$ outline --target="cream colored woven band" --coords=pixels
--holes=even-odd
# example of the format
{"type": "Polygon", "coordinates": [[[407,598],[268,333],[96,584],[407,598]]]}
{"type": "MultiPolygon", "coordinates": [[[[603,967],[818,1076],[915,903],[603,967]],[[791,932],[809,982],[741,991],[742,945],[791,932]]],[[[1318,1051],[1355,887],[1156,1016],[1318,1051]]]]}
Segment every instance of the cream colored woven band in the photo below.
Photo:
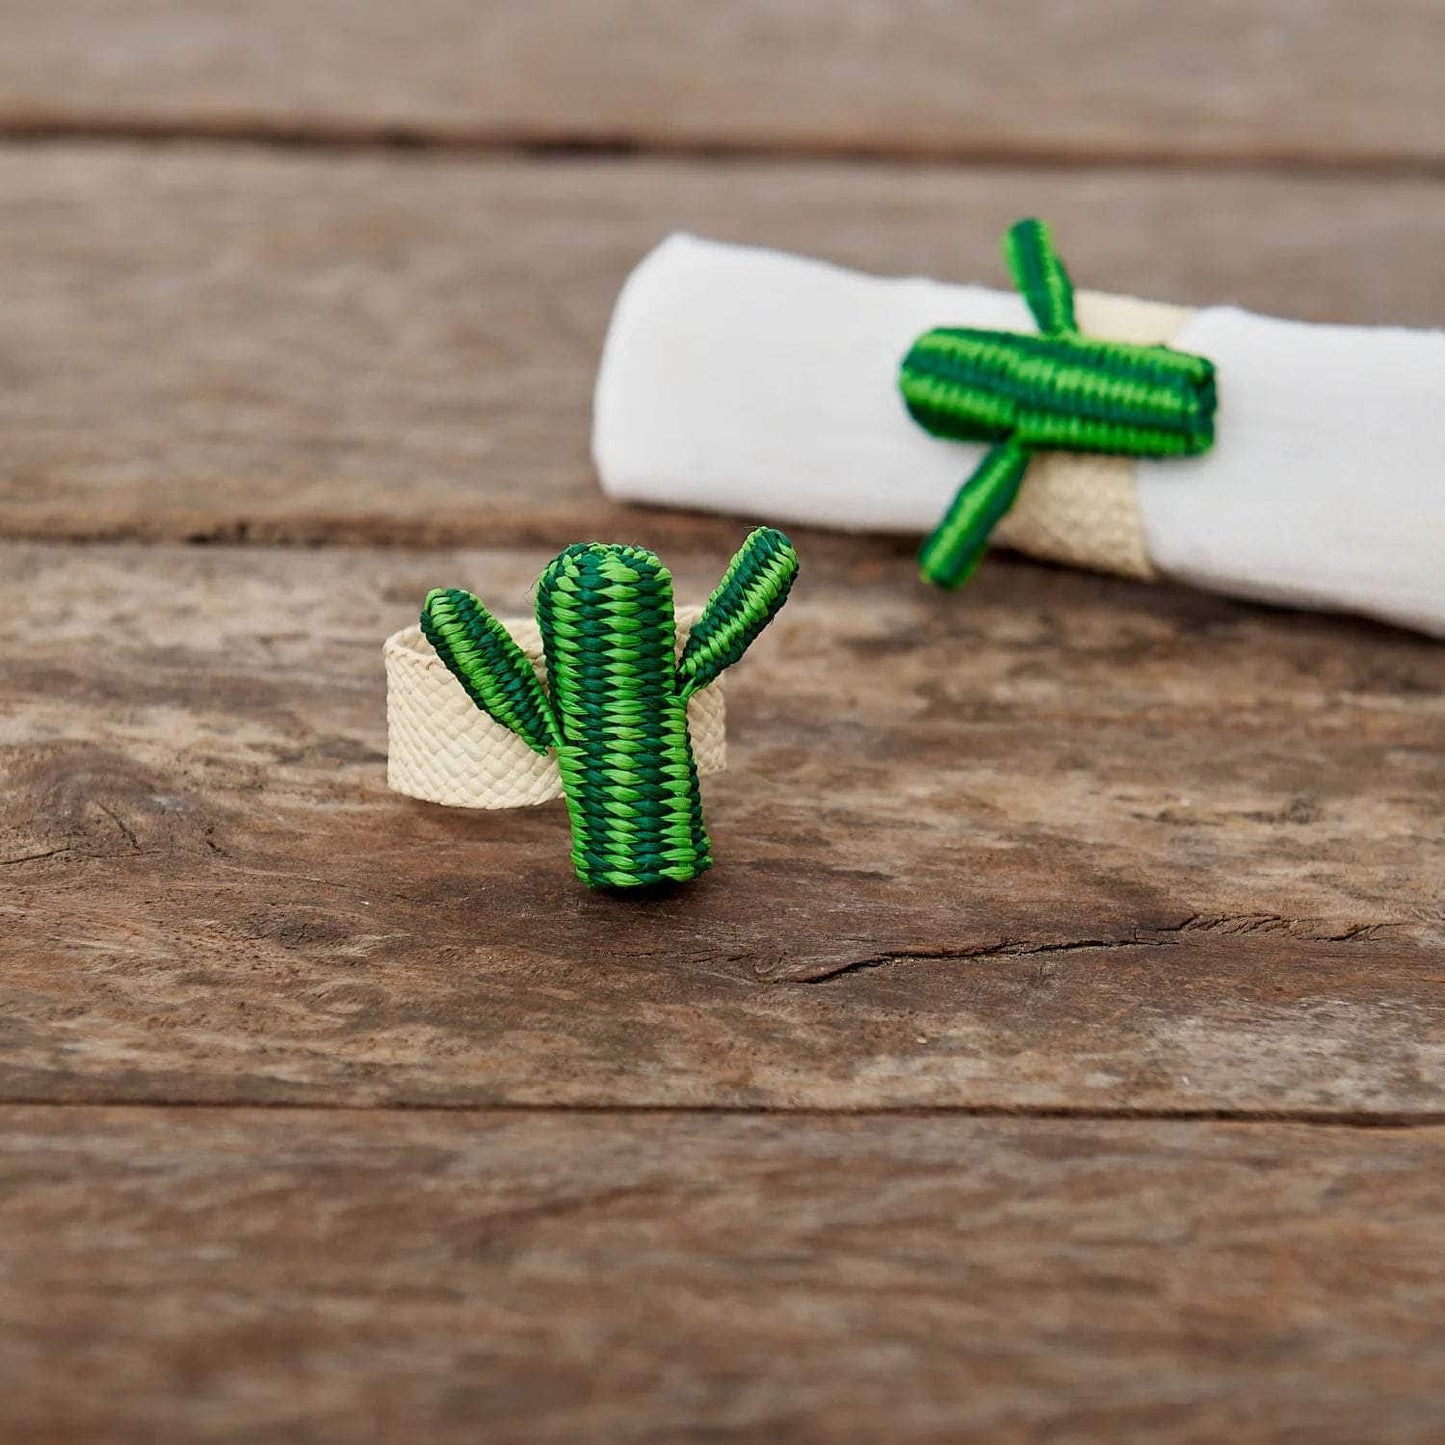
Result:
{"type": "MultiPolygon", "coordinates": [[[[1136,488],[1136,461],[1132,458],[1075,453],[1040,452],[1031,464],[1016,503],[994,532],[995,542],[1044,559],[1148,580],[1158,575],[1149,557],[1136,488]]],[[[1147,345],[1169,344],[1194,313],[1187,308],[1081,291],[1075,299],[1080,332],[1104,339],[1147,345]]]]}
{"type": "MultiPolygon", "coordinates": [[[[388,637],[383,649],[387,677],[388,783],[393,790],[419,799],[459,807],[501,809],[541,804],[563,795],[554,757],[535,753],[521,738],[492,720],[474,704],[415,625],[388,637]]],[[[689,729],[700,775],[722,772],[726,763],[724,699],[720,680],[694,695],[689,705],[689,729]]],[[[532,619],[501,619],[544,681],[545,671],[539,630],[532,619]]],[[[678,609],[679,642],[683,641],[702,609],[678,609]]]]}

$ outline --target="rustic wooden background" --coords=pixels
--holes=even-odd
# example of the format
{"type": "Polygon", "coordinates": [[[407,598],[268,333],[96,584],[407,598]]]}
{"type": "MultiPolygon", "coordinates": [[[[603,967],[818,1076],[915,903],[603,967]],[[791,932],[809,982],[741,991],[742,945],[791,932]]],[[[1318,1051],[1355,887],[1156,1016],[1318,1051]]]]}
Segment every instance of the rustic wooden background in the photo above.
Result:
{"type": "Polygon", "coordinates": [[[1328,319],[1445,325],[1445,8],[1433,0],[1204,0],[1204,4],[804,0],[411,0],[8,0],[0,29],[0,1040],[0,1428],[7,1440],[1124,1440],[1436,1441],[1445,1436],[1445,960],[1441,648],[1401,631],[995,560],[961,599],[922,591],[899,545],[799,534],[806,570],[795,601],[731,683],[733,769],[707,790],[719,867],[678,897],[643,904],[587,895],[571,877],[559,813],[464,817],[386,793],[379,643],[436,583],[463,582],[517,608],[547,554],[584,533],[662,545],[686,595],[710,586],[743,526],[606,505],[587,468],[589,383],[613,294],[634,259],[670,228],[776,243],[874,269],[1001,280],[996,237],[1016,214],[1048,213],[1088,285],[1328,319]]]}

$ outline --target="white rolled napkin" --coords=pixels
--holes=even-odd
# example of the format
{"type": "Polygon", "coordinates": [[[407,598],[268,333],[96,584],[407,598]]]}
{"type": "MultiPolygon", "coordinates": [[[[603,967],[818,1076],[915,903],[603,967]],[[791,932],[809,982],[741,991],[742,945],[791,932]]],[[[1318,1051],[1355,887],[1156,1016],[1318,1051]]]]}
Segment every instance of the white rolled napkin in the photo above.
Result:
{"type": "MultiPolygon", "coordinates": [[[[1115,340],[1168,345],[1209,358],[1217,368],[1219,396],[1214,447],[1199,457],[1159,460],[1056,453],[1039,455],[996,539],[1034,555],[1139,577],[1167,576],[1232,594],[1296,606],[1349,610],[1445,636],[1445,332],[1309,324],[1257,316],[1232,307],[1188,309],[1080,291],[1077,312],[1082,333],[1115,340]]],[[[1035,332],[1023,299],[1003,292],[918,278],[881,279],[778,252],[674,235],[643,259],[624,286],[612,318],[596,388],[592,450],[603,487],[613,498],[850,530],[925,534],[935,526],[985,448],[933,437],[910,417],[898,389],[899,363],[920,334],[940,326],[1035,332]]]]}

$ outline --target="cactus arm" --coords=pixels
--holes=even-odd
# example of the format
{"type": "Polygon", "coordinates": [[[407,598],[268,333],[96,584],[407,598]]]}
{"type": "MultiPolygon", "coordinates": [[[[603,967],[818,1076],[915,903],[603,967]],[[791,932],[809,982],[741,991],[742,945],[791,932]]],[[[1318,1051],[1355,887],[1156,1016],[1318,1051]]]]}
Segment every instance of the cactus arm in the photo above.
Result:
{"type": "Polygon", "coordinates": [[[1006,234],[1003,245],[1005,258],[1016,285],[1029,307],[1041,332],[1047,336],[1072,335],[1077,333],[1073,286],[1045,223],[1034,217],[1016,222],[1006,234]]]}
{"type": "Polygon", "coordinates": [[[561,741],[555,714],[526,656],[507,631],[476,597],[463,589],[433,589],[424,600],[420,628],[441,659],[479,708],[495,721],[520,736],[535,752],[545,753],[561,741]]]}
{"type": "Polygon", "coordinates": [[[783,533],[771,528],[756,528],[742,544],[692,629],[677,666],[678,689],[684,701],[713,681],[728,667],[737,662],[786,601],[798,571],[798,558],[790,541],[783,533]]]}
{"type": "Polygon", "coordinates": [[[1032,455],[1029,450],[1012,440],[994,446],[960,488],[940,524],[924,542],[919,553],[920,575],[927,581],[944,588],[960,588],[973,575],[986,552],[990,534],[1015,501],[1032,455]]]}

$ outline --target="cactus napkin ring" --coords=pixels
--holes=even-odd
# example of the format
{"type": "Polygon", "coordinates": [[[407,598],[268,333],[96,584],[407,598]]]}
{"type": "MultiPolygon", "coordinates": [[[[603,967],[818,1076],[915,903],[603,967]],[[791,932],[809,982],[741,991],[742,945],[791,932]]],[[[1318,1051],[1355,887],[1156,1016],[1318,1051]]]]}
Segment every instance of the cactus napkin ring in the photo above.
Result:
{"type": "Polygon", "coordinates": [[[1090,452],[1153,458],[1199,455],[1213,445],[1216,396],[1213,364],[1205,358],[1159,345],[1146,346],[1082,336],[1076,325],[1073,286],[1043,222],[1025,218],[1009,230],[1003,246],[1010,271],[1041,332],[1041,336],[967,328],[936,328],[918,337],[902,362],[899,385],[909,412],[931,434],[951,440],[993,443],[918,553],[923,578],[947,588],[961,586],[979,566],[992,530],[1014,504],[1033,454],[1039,450],[1090,452]]]}
{"type": "Polygon", "coordinates": [[[573,866],[589,887],[629,888],[689,881],[711,865],[711,846],[703,823],[699,774],[722,767],[721,699],[713,685],[770,622],[787,598],[799,563],[784,534],[762,527],[749,536],[680,643],[671,576],[653,552],[635,546],[588,543],[569,546],[549,563],[536,586],[536,626],[498,621],[471,592],[436,588],[425,599],[419,626],[387,640],[390,785],[414,796],[478,806],[515,806],[564,795],[571,824],[573,866]]]}

